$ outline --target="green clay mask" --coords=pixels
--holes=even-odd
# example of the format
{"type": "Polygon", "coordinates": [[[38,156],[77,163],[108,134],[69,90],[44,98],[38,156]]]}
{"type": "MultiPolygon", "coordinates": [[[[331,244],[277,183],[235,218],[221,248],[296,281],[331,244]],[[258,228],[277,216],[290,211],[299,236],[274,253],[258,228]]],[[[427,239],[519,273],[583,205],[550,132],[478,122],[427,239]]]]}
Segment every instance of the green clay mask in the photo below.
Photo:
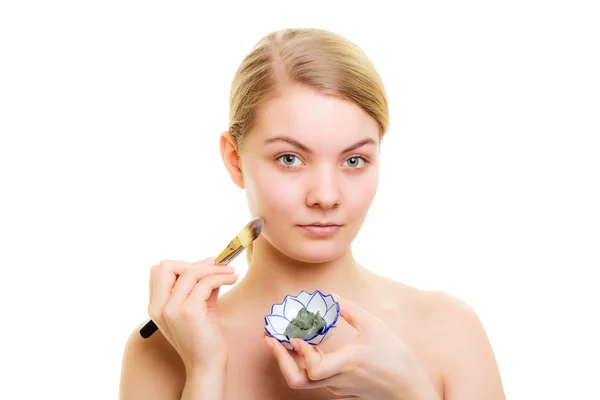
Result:
{"type": "Polygon", "coordinates": [[[289,339],[294,338],[308,339],[314,336],[322,330],[326,326],[326,322],[321,317],[319,311],[315,314],[303,308],[299,310],[299,311],[296,317],[291,321],[286,330],[285,334],[289,339]]]}

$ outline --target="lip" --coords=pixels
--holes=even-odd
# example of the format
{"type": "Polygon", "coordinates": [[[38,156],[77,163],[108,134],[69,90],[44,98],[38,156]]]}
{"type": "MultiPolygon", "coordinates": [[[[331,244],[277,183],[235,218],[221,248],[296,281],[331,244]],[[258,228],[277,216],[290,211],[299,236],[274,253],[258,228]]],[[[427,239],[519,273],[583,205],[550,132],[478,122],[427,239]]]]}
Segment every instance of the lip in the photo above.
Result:
{"type": "Polygon", "coordinates": [[[308,224],[303,224],[299,226],[340,226],[340,224],[338,224],[328,221],[320,222],[322,221],[315,221],[308,224]]]}
{"type": "Polygon", "coordinates": [[[305,230],[313,235],[322,237],[326,236],[330,236],[336,233],[340,229],[341,225],[331,224],[326,225],[320,224],[313,224],[309,225],[298,225],[305,230]]]}

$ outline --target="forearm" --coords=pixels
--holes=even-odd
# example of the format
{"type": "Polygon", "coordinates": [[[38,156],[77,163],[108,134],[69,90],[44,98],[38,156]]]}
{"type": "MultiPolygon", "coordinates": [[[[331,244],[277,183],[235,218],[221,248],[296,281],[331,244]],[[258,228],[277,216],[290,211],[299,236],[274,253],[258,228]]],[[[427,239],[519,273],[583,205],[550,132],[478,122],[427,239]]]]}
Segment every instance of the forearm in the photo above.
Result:
{"type": "Polygon", "coordinates": [[[210,371],[193,371],[187,374],[186,381],[182,395],[181,400],[220,400],[224,399],[226,371],[225,368],[214,368],[210,371]]]}

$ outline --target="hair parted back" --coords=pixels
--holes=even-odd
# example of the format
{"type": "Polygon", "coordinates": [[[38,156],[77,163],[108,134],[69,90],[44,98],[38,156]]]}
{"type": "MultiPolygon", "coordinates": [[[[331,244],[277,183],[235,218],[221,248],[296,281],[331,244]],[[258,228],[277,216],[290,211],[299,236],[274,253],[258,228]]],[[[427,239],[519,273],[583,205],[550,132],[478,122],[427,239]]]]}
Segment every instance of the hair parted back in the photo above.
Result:
{"type": "MultiPolygon", "coordinates": [[[[242,61],[234,76],[231,87],[230,102],[229,131],[235,140],[239,152],[243,147],[244,139],[253,126],[257,108],[266,101],[276,96],[287,84],[304,84],[314,88],[322,93],[339,97],[354,102],[375,119],[379,126],[381,139],[388,129],[389,121],[388,100],[381,77],[362,49],[352,42],[340,35],[326,30],[314,28],[290,28],[269,33],[258,42],[242,61]]],[[[252,255],[252,244],[246,249],[248,264],[252,255]]]]}

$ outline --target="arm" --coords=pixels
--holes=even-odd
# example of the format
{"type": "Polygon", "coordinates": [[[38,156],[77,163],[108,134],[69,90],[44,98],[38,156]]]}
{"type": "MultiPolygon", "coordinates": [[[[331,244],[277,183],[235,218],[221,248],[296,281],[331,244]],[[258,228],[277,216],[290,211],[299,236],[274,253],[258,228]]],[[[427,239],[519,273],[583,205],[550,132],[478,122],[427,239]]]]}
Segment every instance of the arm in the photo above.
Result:
{"type": "Polygon", "coordinates": [[[483,325],[476,313],[470,306],[461,300],[443,292],[435,292],[436,298],[437,320],[442,322],[438,327],[444,373],[444,400],[502,400],[506,399],[497,362],[490,342],[483,325]]]}
{"type": "Polygon", "coordinates": [[[225,377],[225,368],[214,368],[211,373],[190,372],[187,377],[185,368],[178,354],[175,350],[159,331],[146,340],[139,335],[139,329],[136,329],[129,338],[126,344],[122,363],[120,387],[120,400],[148,399],[146,400],[202,400],[206,399],[215,400],[223,398],[225,377]]]}
{"type": "Polygon", "coordinates": [[[183,392],[180,400],[222,399],[224,398],[225,384],[225,369],[216,369],[211,373],[193,372],[188,374],[183,392]]]}

